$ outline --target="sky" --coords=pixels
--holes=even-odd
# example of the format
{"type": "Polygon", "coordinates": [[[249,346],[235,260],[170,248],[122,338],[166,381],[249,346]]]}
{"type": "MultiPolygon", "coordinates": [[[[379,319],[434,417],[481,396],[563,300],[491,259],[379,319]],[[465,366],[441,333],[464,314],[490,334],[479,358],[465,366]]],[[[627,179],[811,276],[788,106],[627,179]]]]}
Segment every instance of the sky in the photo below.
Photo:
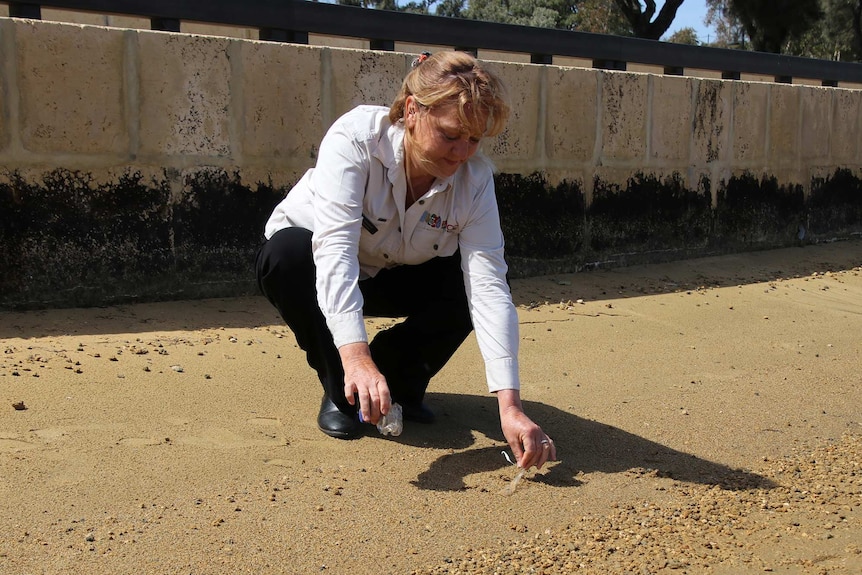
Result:
{"type": "MultiPolygon", "coordinates": [[[[687,27],[693,28],[697,33],[698,39],[703,43],[714,41],[715,37],[715,32],[707,27],[703,22],[707,12],[707,8],[705,0],[684,0],[682,4],[678,10],[673,22],[665,35],[668,36],[674,32],[687,27]]],[[[659,11],[663,5],[663,2],[659,1],[656,4],[659,11]]]]}

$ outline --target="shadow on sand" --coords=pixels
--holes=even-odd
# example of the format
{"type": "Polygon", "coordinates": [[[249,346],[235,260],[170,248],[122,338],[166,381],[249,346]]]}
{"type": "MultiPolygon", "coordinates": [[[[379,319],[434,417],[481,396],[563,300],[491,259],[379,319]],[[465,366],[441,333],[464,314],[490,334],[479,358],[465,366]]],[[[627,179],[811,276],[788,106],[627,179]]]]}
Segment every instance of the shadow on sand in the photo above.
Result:
{"type": "MultiPolygon", "coordinates": [[[[671,293],[701,287],[723,287],[771,281],[781,278],[808,276],[815,272],[835,271],[853,268],[862,260],[862,239],[811,246],[732,254],[627,268],[570,274],[555,274],[531,279],[529,285],[539,287],[529,290],[521,280],[513,280],[513,299],[520,307],[547,300],[552,303],[569,300],[599,301],[671,293]]],[[[0,311],[0,338],[123,333],[137,333],[215,328],[244,328],[260,326],[286,327],[277,312],[262,295],[245,297],[114,305],[101,308],[49,309],[23,312],[0,311]]]]}
{"type": "MultiPolygon", "coordinates": [[[[591,472],[612,473],[629,472],[646,473],[654,469],[658,476],[685,482],[712,485],[729,490],[743,490],[755,488],[771,488],[776,485],[765,477],[681,452],[611,426],[582,418],[546,404],[524,401],[524,409],[557,443],[559,462],[548,466],[538,473],[530,476],[530,480],[558,487],[579,486],[578,474],[591,472]]],[[[428,393],[428,404],[437,413],[438,419],[434,425],[408,424],[403,434],[392,440],[416,446],[444,449],[448,451],[412,482],[421,489],[439,491],[458,491],[466,488],[464,478],[472,474],[497,470],[509,466],[500,452],[505,442],[500,429],[495,397],[439,393],[428,393]],[[501,446],[469,449],[474,442],[474,432],[501,442],[501,446]]]]}

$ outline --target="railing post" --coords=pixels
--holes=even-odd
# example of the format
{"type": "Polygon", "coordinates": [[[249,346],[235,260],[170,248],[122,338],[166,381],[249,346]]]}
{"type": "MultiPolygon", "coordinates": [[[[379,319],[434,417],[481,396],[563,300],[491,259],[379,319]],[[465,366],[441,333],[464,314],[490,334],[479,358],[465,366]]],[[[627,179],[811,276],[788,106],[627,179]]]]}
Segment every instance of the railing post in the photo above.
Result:
{"type": "Polygon", "coordinates": [[[10,2],[8,6],[9,16],[15,18],[24,18],[41,20],[41,6],[37,4],[24,3],[20,2],[10,2]]]}
{"type": "Polygon", "coordinates": [[[266,41],[301,44],[308,44],[309,40],[307,32],[298,32],[289,30],[274,28],[261,28],[259,31],[259,40],[266,41]]]}
{"type": "Polygon", "coordinates": [[[156,18],[151,18],[151,29],[153,30],[180,33],[180,19],[158,17],[156,18]]]}
{"type": "Polygon", "coordinates": [[[626,71],[627,67],[627,63],[623,61],[602,59],[594,59],[592,64],[594,68],[601,69],[611,70],[616,71],[626,71]]]}
{"type": "Polygon", "coordinates": [[[453,50],[464,52],[471,54],[474,58],[478,58],[478,48],[472,47],[460,46],[456,46],[453,50]]]}
{"type": "Polygon", "coordinates": [[[549,54],[542,54],[532,53],[531,56],[531,63],[536,64],[540,64],[549,65],[553,64],[553,56],[549,54]]]}
{"type": "Polygon", "coordinates": [[[395,42],[392,40],[374,39],[370,39],[370,49],[373,50],[386,51],[390,51],[390,52],[395,50],[395,42]]]}

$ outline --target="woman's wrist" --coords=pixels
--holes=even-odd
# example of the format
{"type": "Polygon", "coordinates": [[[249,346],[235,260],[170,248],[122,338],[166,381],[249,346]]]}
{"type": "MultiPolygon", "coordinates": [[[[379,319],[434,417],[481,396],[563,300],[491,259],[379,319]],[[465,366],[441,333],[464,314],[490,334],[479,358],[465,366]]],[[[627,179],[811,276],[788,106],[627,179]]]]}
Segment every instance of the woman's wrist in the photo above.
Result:
{"type": "Polygon", "coordinates": [[[515,410],[518,412],[523,412],[519,389],[503,389],[496,392],[499,409],[501,416],[510,411],[515,410]]]}

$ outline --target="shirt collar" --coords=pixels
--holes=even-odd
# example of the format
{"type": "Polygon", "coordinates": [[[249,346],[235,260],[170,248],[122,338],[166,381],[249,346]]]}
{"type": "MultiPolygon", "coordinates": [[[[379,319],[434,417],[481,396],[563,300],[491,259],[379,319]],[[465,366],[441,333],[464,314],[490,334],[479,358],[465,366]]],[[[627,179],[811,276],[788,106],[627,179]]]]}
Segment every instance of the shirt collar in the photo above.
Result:
{"type": "Polygon", "coordinates": [[[404,132],[403,123],[399,122],[393,124],[389,123],[387,118],[387,126],[380,138],[376,147],[372,152],[372,156],[381,162],[383,166],[387,169],[390,182],[394,184],[398,178],[398,173],[403,172],[404,154],[403,150],[404,132]]]}

